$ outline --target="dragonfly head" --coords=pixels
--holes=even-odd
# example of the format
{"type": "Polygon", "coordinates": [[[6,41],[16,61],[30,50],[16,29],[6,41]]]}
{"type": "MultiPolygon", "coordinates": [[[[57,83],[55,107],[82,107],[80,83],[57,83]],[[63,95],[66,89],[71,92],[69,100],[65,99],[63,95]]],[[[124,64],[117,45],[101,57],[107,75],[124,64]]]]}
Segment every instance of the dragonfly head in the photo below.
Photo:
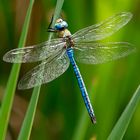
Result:
{"type": "Polygon", "coordinates": [[[57,18],[55,25],[55,29],[60,31],[66,29],[68,26],[67,22],[63,20],[60,18],[58,20],[57,18]]]}

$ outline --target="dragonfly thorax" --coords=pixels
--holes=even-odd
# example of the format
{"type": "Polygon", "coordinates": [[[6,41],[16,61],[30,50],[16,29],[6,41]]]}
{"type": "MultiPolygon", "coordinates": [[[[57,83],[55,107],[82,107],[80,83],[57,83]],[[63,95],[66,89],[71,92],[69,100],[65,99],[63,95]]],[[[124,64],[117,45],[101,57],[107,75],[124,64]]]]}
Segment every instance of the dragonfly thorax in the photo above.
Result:
{"type": "Polygon", "coordinates": [[[65,30],[58,31],[58,37],[62,37],[63,38],[69,36],[71,36],[71,34],[69,30],[67,29],[63,29],[65,30]]]}
{"type": "Polygon", "coordinates": [[[71,37],[72,36],[67,36],[63,38],[65,39],[64,40],[66,43],[66,48],[69,48],[74,47],[74,42],[71,37]]]}

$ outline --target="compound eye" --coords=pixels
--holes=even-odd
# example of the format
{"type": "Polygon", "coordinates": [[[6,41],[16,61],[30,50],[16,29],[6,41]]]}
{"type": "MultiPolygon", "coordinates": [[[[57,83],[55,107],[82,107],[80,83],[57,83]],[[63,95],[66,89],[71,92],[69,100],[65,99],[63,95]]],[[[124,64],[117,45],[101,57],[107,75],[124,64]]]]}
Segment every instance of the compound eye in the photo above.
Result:
{"type": "Polygon", "coordinates": [[[60,30],[62,30],[68,27],[68,26],[67,22],[62,20],[63,19],[57,19],[56,23],[55,24],[55,29],[60,30]]]}

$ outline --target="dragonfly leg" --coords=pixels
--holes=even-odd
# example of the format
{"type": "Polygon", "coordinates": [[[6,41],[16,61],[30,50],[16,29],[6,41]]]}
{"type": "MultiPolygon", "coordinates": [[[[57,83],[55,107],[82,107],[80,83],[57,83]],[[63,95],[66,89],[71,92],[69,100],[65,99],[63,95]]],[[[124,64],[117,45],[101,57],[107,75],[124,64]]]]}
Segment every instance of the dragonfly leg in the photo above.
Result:
{"type": "Polygon", "coordinates": [[[52,23],[53,21],[54,15],[52,15],[50,25],[49,23],[48,29],[51,28],[52,23]]]}
{"type": "Polygon", "coordinates": [[[51,27],[53,21],[54,15],[52,15],[51,21],[48,27],[48,32],[57,32],[57,30],[56,29],[51,27]]]}
{"type": "Polygon", "coordinates": [[[51,28],[48,28],[48,32],[57,32],[57,30],[53,28],[49,27],[51,28]]]}

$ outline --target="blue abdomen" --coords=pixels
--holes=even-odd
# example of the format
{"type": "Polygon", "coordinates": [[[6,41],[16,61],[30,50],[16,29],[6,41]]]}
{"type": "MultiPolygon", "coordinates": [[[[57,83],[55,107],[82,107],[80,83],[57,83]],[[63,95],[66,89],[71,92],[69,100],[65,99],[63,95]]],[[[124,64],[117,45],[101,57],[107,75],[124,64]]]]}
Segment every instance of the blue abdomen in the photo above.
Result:
{"type": "Polygon", "coordinates": [[[96,120],[92,106],[90,102],[90,100],[88,96],[88,95],[84,82],[80,73],[80,71],[75,61],[74,57],[74,53],[72,48],[70,47],[71,48],[67,48],[67,54],[72,65],[74,70],[75,75],[77,79],[78,83],[82,96],[83,99],[88,112],[91,119],[93,123],[96,123],[96,120]]]}

